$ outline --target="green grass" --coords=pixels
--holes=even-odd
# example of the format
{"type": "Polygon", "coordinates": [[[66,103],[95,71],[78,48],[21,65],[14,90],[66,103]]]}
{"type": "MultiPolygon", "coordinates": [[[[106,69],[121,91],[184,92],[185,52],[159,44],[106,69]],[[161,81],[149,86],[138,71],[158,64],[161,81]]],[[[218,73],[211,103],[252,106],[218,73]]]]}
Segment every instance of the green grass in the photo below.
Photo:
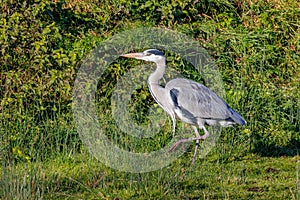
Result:
{"type": "MultiPolygon", "coordinates": [[[[67,124],[68,118],[60,118],[59,122],[55,120],[46,120],[44,128],[47,132],[47,138],[39,139],[37,145],[29,150],[22,147],[22,143],[18,144],[18,150],[12,151],[15,160],[6,158],[2,153],[2,170],[0,182],[1,187],[0,194],[2,199],[277,199],[299,199],[300,192],[299,188],[300,184],[299,180],[300,158],[297,154],[293,156],[266,157],[252,152],[252,140],[249,134],[250,129],[237,127],[230,129],[223,129],[221,136],[215,148],[203,159],[198,159],[195,165],[191,166],[194,144],[192,144],[186,153],[169,166],[149,173],[135,173],[121,172],[104,165],[89,154],[80,141],[74,142],[78,137],[71,124],[67,124]],[[3,162],[4,161],[11,161],[11,163],[3,162]]],[[[21,124],[17,125],[19,132],[28,127],[37,127],[33,124],[21,124]]],[[[153,142],[143,144],[143,149],[153,149],[153,142]]],[[[160,137],[170,138],[168,134],[160,137]]],[[[161,141],[159,136],[155,139],[161,141]]],[[[15,131],[11,129],[6,131],[15,131]]]]}
{"type": "Polygon", "coordinates": [[[221,155],[217,156],[209,156],[204,159],[198,160],[194,166],[190,166],[192,154],[188,153],[171,165],[160,170],[148,173],[136,174],[121,172],[111,169],[105,166],[85,153],[68,156],[58,157],[48,161],[35,163],[28,163],[26,166],[22,165],[18,165],[13,168],[6,168],[4,179],[1,183],[6,198],[25,199],[29,198],[36,199],[40,198],[45,199],[156,199],[251,199],[299,199],[299,184],[298,180],[299,166],[299,156],[293,157],[281,157],[277,158],[261,157],[254,154],[250,154],[242,157],[230,157],[227,161],[222,160],[221,155]]]}
{"type": "MultiPolygon", "coordinates": [[[[3,0],[0,6],[0,143],[0,199],[213,199],[300,199],[300,183],[299,179],[300,159],[299,155],[300,139],[300,70],[299,66],[300,60],[300,6],[297,0],[246,0],[242,2],[221,0],[213,1],[172,0],[152,1],[93,1],[78,0],[70,2],[56,1],[17,1],[3,0]],[[246,126],[223,129],[220,138],[210,153],[191,166],[194,143],[190,146],[187,152],[170,165],[159,170],[140,174],[121,172],[106,166],[88,153],[87,147],[82,142],[77,132],[71,109],[74,81],[78,70],[90,51],[103,41],[123,31],[141,27],[163,27],[183,33],[192,38],[205,48],[214,59],[223,80],[226,102],[244,116],[248,123],[246,126]]],[[[142,63],[138,61],[126,60],[120,58],[109,66],[98,83],[97,100],[98,117],[109,138],[123,148],[141,152],[158,150],[172,140],[170,120],[161,126],[161,122],[155,124],[162,128],[158,134],[150,138],[138,139],[121,132],[112,117],[111,96],[118,80],[135,66],[142,63]]],[[[131,97],[130,105],[131,117],[145,127],[151,119],[147,118],[148,109],[155,104],[146,85],[140,85],[131,97]]],[[[168,57],[168,66],[185,77],[202,82],[202,75],[198,73],[185,61],[173,52],[165,52],[168,57]]],[[[177,125],[177,133],[182,131],[184,127],[179,121],[177,125]]],[[[164,112],[154,106],[155,114],[164,112]]]]}

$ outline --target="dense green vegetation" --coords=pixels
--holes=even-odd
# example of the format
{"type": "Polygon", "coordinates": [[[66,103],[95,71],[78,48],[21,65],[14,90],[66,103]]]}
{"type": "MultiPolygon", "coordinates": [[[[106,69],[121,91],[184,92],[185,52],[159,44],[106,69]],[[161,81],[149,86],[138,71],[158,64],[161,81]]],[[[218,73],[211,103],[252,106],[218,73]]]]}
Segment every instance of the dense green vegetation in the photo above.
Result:
{"type": "MultiPolygon", "coordinates": [[[[0,7],[0,100],[0,158],[1,162],[0,199],[165,199],[295,199],[300,198],[299,170],[300,124],[299,116],[300,110],[300,26],[300,3],[296,0],[245,0],[241,1],[211,0],[196,1],[188,0],[155,1],[137,0],[129,2],[125,1],[87,1],[83,0],[67,1],[32,1],[2,0],[0,7]],[[214,59],[222,76],[226,93],[226,101],[244,116],[248,123],[247,126],[224,129],[216,147],[204,158],[198,160],[195,166],[190,166],[194,146],[172,165],[157,171],[141,174],[134,174],[116,171],[102,164],[93,158],[82,143],[76,129],[72,113],[72,94],[76,73],[89,53],[102,42],[123,31],[141,27],[163,27],[188,35],[204,47],[214,59]]],[[[123,145],[128,141],[125,134],[119,133],[111,119],[110,100],[112,91],[117,81],[137,62],[119,59],[108,68],[98,86],[97,100],[99,101],[99,116],[112,138],[123,145]]],[[[135,119],[145,121],[145,104],[154,104],[146,86],[138,88],[133,98],[134,103],[132,109],[135,119]]],[[[171,139],[171,125],[166,123],[162,132],[150,140],[142,139],[139,144],[142,150],[153,150],[162,146],[171,139]]],[[[201,81],[201,76],[186,66],[188,64],[170,52],[165,52],[168,56],[168,65],[174,68],[188,78],[201,81]]]]}

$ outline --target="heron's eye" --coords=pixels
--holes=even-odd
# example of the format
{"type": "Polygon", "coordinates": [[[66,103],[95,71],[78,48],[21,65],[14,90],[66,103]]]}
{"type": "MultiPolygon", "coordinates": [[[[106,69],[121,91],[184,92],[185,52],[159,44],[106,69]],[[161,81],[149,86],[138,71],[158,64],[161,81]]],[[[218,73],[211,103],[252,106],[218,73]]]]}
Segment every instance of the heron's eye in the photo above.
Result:
{"type": "Polygon", "coordinates": [[[150,53],[144,53],[145,56],[150,56],[152,54],[150,53]]]}

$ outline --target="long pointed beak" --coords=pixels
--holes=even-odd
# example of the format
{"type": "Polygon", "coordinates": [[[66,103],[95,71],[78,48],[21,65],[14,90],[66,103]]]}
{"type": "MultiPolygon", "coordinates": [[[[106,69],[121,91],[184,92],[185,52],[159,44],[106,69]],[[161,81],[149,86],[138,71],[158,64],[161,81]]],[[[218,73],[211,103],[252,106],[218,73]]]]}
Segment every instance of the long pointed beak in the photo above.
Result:
{"type": "Polygon", "coordinates": [[[144,54],[142,53],[129,53],[128,54],[124,54],[120,55],[123,57],[132,58],[140,58],[144,56],[144,54]]]}

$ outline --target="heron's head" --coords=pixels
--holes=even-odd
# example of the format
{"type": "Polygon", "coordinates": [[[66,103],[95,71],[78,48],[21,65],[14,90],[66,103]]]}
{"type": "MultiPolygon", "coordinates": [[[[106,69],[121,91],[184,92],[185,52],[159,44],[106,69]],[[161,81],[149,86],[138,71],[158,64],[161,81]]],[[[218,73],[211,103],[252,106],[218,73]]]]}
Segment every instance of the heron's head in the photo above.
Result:
{"type": "Polygon", "coordinates": [[[161,60],[165,60],[165,56],[164,55],[161,51],[154,49],[148,49],[143,52],[137,53],[130,53],[121,55],[121,56],[129,58],[133,58],[147,61],[156,62],[154,63],[161,61],[161,60]]]}

